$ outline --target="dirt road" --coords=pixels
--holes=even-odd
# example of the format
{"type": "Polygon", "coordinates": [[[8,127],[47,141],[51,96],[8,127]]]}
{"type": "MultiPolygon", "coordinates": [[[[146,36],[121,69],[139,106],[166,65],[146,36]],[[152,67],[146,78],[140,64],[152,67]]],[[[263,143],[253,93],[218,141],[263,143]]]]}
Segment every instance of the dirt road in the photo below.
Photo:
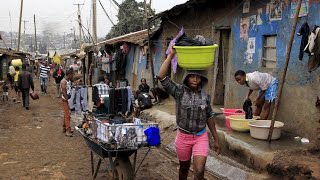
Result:
{"type": "MultiPolygon", "coordinates": [[[[75,132],[75,137],[66,137],[62,132],[62,121],[63,113],[61,103],[61,99],[57,98],[54,91],[54,86],[51,81],[48,96],[40,95],[40,100],[32,101],[29,110],[24,109],[21,103],[6,102],[0,101],[0,112],[1,116],[0,125],[0,179],[71,179],[82,180],[91,179],[90,152],[81,136],[75,132]]],[[[138,172],[136,179],[178,179],[177,170],[176,158],[169,156],[161,149],[152,149],[138,172]]],[[[105,172],[106,168],[106,164],[102,164],[102,167],[97,179],[111,179],[105,172]]],[[[142,150],[138,152],[138,162],[140,162],[146,150],[142,150]]],[[[36,85],[36,92],[40,88],[36,85]]]]}

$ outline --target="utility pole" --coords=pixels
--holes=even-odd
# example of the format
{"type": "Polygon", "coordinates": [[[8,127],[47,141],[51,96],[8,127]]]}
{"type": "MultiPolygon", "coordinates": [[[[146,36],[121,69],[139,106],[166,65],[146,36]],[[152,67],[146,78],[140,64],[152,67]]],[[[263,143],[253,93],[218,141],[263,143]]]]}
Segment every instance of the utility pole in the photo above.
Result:
{"type": "Polygon", "coordinates": [[[93,33],[92,31],[93,35],[93,40],[94,40],[93,44],[96,44],[97,42],[97,32],[96,27],[97,29],[96,18],[96,0],[92,0],[92,8],[93,18],[92,25],[93,33]]]}
{"type": "Polygon", "coordinates": [[[26,47],[26,33],[25,35],[26,27],[26,22],[29,22],[25,20],[23,21],[24,23],[24,32],[23,37],[24,35],[23,40],[23,51],[27,50],[26,49],[25,45],[26,47]]]}
{"type": "Polygon", "coordinates": [[[143,24],[143,29],[147,28],[146,27],[147,19],[147,4],[146,0],[144,0],[144,11],[143,24]]]}
{"type": "Polygon", "coordinates": [[[10,21],[10,25],[11,33],[10,31],[11,44],[11,48],[13,48],[13,44],[12,35],[12,20],[10,10],[9,12],[10,21]]]}
{"type": "Polygon", "coordinates": [[[64,32],[64,49],[66,49],[66,44],[65,39],[66,41],[66,35],[65,37],[66,32],[64,32]]]}
{"type": "Polygon", "coordinates": [[[145,29],[148,23],[148,18],[151,14],[152,11],[151,6],[152,0],[149,1],[149,5],[147,1],[148,0],[144,0],[144,12],[143,25],[143,29],[145,29]]]}
{"type": "Polygon", "coordinates": [[[34,23],[35,37],[35,46],[34,51],[37,52],[37,37],[36,28],[36,24],[35,13],[34,15],[34,23]]]}
{"type": "Polygon", "coordinates": [[[74,46],[76,49],[76,44],[77,40],[76,38],[75,27],[73,27],[74,39],[75,45],[74,43],[75,46],[74,46]]]}
{"type": "Polygon", "coordinates": [[[82,26],[81,19],[80,5],[84,5],[85,4],[81,4],[77,3],[79,4],[73,4],[78,6],[78,16],[79,30],[79,51],[81,49],[82,41],[82,29],[81,24],[82,26]]]}
{"type": "Polygon", "coordinates": [[[19,52],[20,45],[21,27],[22,16],[23,4],[23,0],[21,0],[20,12],[19,23],[18,38],[17,52],[18,50],[19,52]]]}

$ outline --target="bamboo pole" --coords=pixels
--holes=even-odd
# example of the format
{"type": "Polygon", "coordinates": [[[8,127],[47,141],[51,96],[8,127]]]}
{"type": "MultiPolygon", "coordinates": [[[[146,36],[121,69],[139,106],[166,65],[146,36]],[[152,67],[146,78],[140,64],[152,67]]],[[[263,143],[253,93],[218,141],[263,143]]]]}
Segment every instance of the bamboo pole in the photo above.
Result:
{"type": "Polygon", "coordinates": [[[283,87],[285,80],[289,62],[290,61],[290,57],[293,41],[298,18],[301,6],[302,0],[298,0],[297,7],[293,21],[291,34],[289,43],[287,48],[286,55],[286,60],[284,70],[282,76],[280,80],[279,87],[275,104],[272,116],[268,138],[269,143],[271,143],[271,140],[273,132],[275,121],[277,114],[278,109],[282,93],[283,87]]]}

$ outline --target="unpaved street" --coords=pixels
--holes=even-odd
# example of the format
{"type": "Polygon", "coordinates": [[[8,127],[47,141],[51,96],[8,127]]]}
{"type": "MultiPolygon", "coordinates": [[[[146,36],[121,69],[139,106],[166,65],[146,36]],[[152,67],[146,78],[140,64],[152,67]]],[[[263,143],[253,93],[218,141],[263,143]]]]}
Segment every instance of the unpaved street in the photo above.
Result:
{"type": "MultiPolygon", "coordinates": [[[[51,81],[49,96],[40,95],[40,100],[31,102],[29,112],[23,108],[21,103],[6,102],[0,101],[0,111],[1,115],[0,132],[0,179],[74,179],[78,180],[83,179],[91,179],[90,152],[81,136],[76,131],[74,137],[66,137],[62,132],[62,121],[63,113],[61,105],[61,99],[56,97],[53,86],[51,81]]],[[[168,155],[160,148],[151,150],[138,172],[136,179],[177,179],[177,169],[176,158],[168,155]]],[[[98,179],[111,179],[105,172],[107,165],[102,163],[98,179]]],[[[139,163],[147,150],[138,150],[138,163],[139,163]]],[[[37,84],[36,89],[40,89],[37,84]]]]}

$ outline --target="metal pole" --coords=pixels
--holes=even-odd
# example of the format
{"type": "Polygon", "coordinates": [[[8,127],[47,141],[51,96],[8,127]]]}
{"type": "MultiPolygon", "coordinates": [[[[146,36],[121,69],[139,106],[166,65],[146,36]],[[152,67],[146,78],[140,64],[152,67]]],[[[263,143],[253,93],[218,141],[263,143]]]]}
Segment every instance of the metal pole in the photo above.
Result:
{"type": "Polygon", "coordinates": [[[65,37],[66,32],[64,32],[64,49],[66,49],[66,45],[65,41],[66,39],[66,35],[65,37]]]}
{"type": "Polygon", "coordinates": [[[81,19],[80,8],[80,4],[78,4],[78,14],[79,28],[79,51],[81,49],[82,39],[82,34],[81,19]]]}
{"type": "Polygon", "coordinates": [[[26,51],[26,33],[25,35],[26,27],[26,22],[28,21],[24,20],[24,28],[23,41],[23,51],[26,51]]]}
{"type": "Polygon", "coordinates": [[[36,28],[36,24],[35,13],[34,15],[34,23],[35,37],[35,49],[34,47],[36,53],[37,50],[37,37],[36,28]]]}
{"type": "Polygon", "coordinates": [[[149,20],[147,24],[148,32],[148,57],[150,62],[151,68],[152,80],[154,88],[156,84],[154,80],[155,76],[154,69],[153,59],[151,49],[151,34],[150,34],[151,32],[149,20]]]}
{"type": "Polygon", "coordinates": [[[19,25],[18,36],[18,40],[17,51],[19,51],[20,45],[21,31],[21,26],[22,16],[23,4],[23,0],[21,0],[20,12],[19,25]]]}
{"type": "Polygon", "coordinates": [[[10,27],[11,33],[10,31],[11,43],[11,48],[13,48],[13,44],[12,35],[13,31],[12,33],[12,22],[11,13],[9,10],[10,22],[10,27]]]}
{"type": "Polygon", "coordinates": [[[301,5],[302,0],[298,0],[297,8],[295,14],[293,21],[291,34],[289,43],[287,49],[286,56],[286,60],[285,64],[284,71],[280,80],[278,93],[277,96],[273,112],[270,127],[268,138],[269,143],[271,143],[271,140],[275,122],[280,101],[282,93],[283,87],[285,80],[289,62],[290,60],[290,55],[292,47],[295,31],[297,23],[298,17],[300,11],[301,5]]]}
{"type": "Polygon", "coordinates": [[[93,18],[92,25],[93,33],[92,31],[93,36],[93,40],[94,40],[93,44],[96,44],[97,42],[97,33],[96,26],[97,28],[96,17],[96,0],[92,0],[92,8],[93,18]]]}

